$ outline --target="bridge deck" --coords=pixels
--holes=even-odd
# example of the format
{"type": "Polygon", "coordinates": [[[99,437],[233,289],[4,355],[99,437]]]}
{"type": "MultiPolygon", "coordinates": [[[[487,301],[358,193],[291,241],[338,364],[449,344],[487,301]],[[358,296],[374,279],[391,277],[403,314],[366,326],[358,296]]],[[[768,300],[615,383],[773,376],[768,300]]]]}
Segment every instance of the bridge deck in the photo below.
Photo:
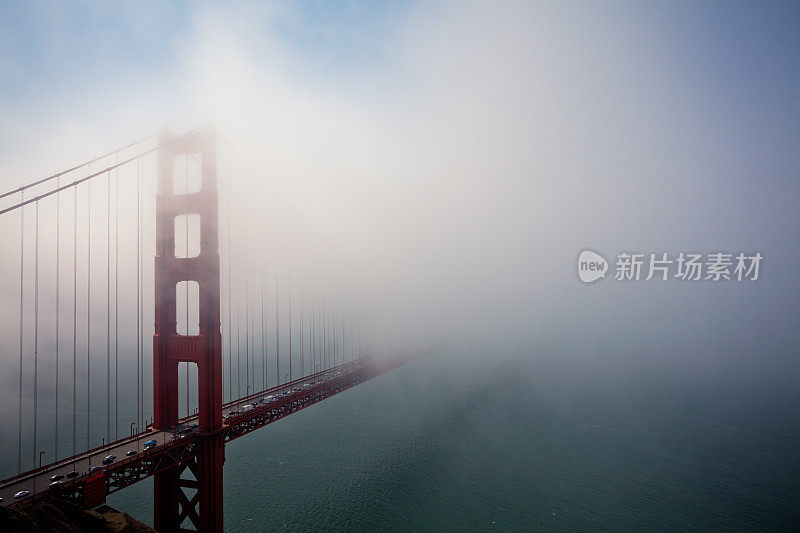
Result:
{"type": "MultiPolygon", "coordinates": [[[[0,496],[6,506],[59,495],[78,500],[82,504],[86,483],[91,479],[95,484],[101,475],[108,494],[145,478],[160,470],[176,465],[197,453],[197,430],[177,434],[177,429],[186,428],[197,420],[197,415],[181,418],[178,425],[168,430],[156,430],[150,427],[145,431],[132,436],[24,473],[0,482],[0,496]],[[50,478],[54,475],[66,476],[60,485],[51,487],[50,478]],[[30,496],[15,500],[13,495],[22,490],[30,491],[30,496]],[[114,462],[108,465],[102,465],[102,459],[109,455],[116,455],[114,462]],[[150,449],[144,449],[144,443],[154,439],[158,444],[150,449]],[[78,476],[67,480],[66,475],[74,470],[78,476]],[[101,466],[99,470],[90,474],[89,469],[94,466],[101,466]],[[125,454],[132,450],[138,452],[130,457],[125,454]]],[[[223,404],[223,432],[227,442],[329,397],[400,365],[404,360],[395,360],[379,363],[369,358],[362,358],[223,404]],[[259,402],[263,397],[285,393],[285,396],[265,404],[259,402]],[[250,405],[245,412],[234,412],[246,405],[250,405]],[[292,388],[300,388],[300,391],[292,392],[292,388]]]]}

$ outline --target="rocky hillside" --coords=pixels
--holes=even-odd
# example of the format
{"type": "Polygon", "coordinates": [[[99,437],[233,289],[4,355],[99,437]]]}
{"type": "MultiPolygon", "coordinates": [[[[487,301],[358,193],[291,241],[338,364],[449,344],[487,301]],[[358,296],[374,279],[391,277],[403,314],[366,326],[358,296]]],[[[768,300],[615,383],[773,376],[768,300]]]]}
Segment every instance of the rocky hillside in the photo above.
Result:
{"type": "Polygon", "coordinates": [[[155,533],[154,529],[137,521],[128,515],[115,510],[107,506],[102,506],[94,510],[84,510],[70,502],[59,500],[51,502],[45,502],[33,504],[14,509],[0,507],[0,529],[3,533],[32,532],[68,532],[155,533]]]}

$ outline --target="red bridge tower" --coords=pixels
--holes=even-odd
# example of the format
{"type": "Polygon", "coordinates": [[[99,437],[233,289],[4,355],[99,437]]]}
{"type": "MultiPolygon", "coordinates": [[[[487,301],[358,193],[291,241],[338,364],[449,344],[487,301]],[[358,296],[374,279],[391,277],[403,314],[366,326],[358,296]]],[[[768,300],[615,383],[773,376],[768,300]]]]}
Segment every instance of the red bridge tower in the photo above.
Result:
{"type": "Polygon", "coordinates": [[[155,332],[153,340],[154,408],[154,428],[164,429],[175,425],[178,419],[178,363],[184,362],[197,364],[198,375],[200,437],[197,453],[179,464],[155,474],[155,528],[162,532],[184,531],[183,524],[187,519],[197,531],[222,531],[222,481],[224,454],[222,428],[222,376],[220,314],[220,260],[218,246],[218,209],[216,135],[209,126],[175,139],[167,132],[161,133],[158,163],[158,188],[156,204],[155,309],[155,332]],[[199,289],[199,335],[181,335],[177,334],[176,285],[184,280],[197,282],[199,289]],[[200,253],[195,257],[175,257],[175,229],[176,217],[189,214],[200,215],[200,253]],[[173,170],[175,157],[196,156],[201,160],[201,186],[197,192],[175,195],[173,170]]]}

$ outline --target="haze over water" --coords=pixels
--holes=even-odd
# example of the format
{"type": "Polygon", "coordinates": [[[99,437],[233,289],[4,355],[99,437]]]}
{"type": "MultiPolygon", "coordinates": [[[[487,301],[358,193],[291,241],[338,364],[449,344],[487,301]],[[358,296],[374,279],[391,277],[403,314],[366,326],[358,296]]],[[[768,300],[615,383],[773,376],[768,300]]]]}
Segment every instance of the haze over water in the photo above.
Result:
{"type": "MultiPolygon", "coordinates": [[[[787,530],[797,523],[798,476],[800,468],[800,419],[778,400],[754,396],[753,391],[733,390],[723,382],[694,385],[665,381],[644,371],[637,382],[621,385],[583,375],[556,356],[515,358],[502,368],[485,360],[456,366],[448,362],[448,354],[443,353],[413,363],[231,443],[226,449],[225,480],[226,531],[308,530],[363,531],[454,530],[481,531],[568,530],[787,530]]],[[[111,497],[111,504],[138,517],[152,516],[149,481],[111,497]]]]}

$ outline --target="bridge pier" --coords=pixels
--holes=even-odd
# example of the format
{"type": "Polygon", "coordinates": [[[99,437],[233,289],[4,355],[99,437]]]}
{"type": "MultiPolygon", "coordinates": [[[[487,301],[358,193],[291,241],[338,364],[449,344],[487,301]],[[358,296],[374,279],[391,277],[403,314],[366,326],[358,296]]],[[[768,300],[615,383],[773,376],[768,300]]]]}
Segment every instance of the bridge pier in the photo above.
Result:
{"type": "Polygon", "coordinates": [[[153,361],[154,367],[154,428],[163,430],[174,426],[178,420],[178,363],[195,363],[198,369],[199,415],[199,445],[192,455],[178,465],[155,474],[155,526],[160,532],[195,531],[221,532],[223,527],[222,480],[224,457],[224,443],[220,430],[222,426],[222,377],[220,311],[220,265],[218,245],[218,210],[216,136],[210,128],[204,128],[175,140],[168,132],[161,133],[158,167],[158,190],[156,200],[155,325],[153,361]],[[199,292],[199,335],[186,335],[177,334],[176,285],[185,281],[197,281],[199,292]],[[200,215],[200,253],[194,257],[179,258],[175,256],[175,217],[191,214],[200,215]],[[198,155],[202,164],[200,191],[179,195],[174,193],[174,158],[184,156],[198,155]],[[193,529],[182,527],[187,520],[193,529]]]}

